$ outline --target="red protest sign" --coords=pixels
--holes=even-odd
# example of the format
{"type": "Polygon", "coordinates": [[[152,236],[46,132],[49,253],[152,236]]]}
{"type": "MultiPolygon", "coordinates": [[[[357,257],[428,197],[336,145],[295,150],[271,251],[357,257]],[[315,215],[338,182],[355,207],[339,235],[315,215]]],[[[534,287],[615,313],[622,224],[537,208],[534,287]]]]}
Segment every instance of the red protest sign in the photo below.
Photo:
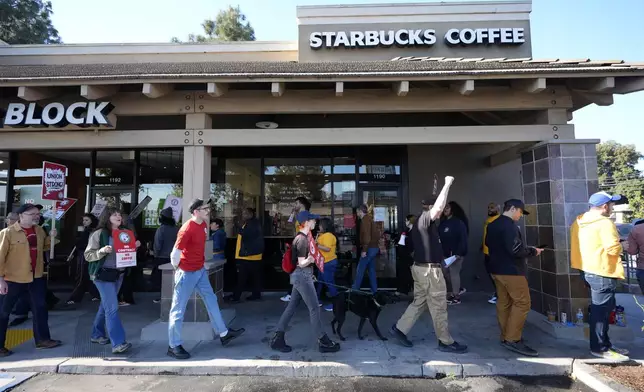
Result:
{"type": "Polygon", "coordinates": [[[323,272],[324,268],[324,261],[325,261],[324,257],[319,250],[315,241],[310,231],[308,235],[309,255],[314,258],[316,265],[320,272],[323,272]]]}
{"type": "MultiPolygon", "coordinates": [[[[77,199],[71,198],[65,198],[56,204],[56,210],[55,219],[60,220],[71,208],[77,201],[77,199]]],[[[52,210],[47,210],[42,216],[46,219],[51,219],[53,215],[52,210]]]]}
{"type": "Polygon", "coordinates": [[[116,268],[123,268],[136,266],[136,239],[133,232],[130,230],[114,230],[112,235],[113,243],[113,247],[116,257],[116,268]]]}
{"type": "Polygon", "coordinates": [[[43,161],[42,187],[41,198],[44,200],[48,200],[59,201],[64,199],[65,185],[67,168],[66,166],[47,161],[43,161]]]}

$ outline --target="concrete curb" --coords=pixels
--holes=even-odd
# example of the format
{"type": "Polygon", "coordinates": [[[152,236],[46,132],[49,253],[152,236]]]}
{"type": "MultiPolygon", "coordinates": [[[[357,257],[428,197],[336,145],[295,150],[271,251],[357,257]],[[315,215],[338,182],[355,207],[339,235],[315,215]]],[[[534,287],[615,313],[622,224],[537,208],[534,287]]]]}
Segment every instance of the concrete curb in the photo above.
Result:
{"type": "Polygon", "coordinates": [[[515,359],[472,359],[463,364],[463,377],[500,376],[566,376],[571,375],[574,359],[570,358],[517,358],[515,359]]]}
{"type": "Polygon", "coordinates": [[[628,386],[624,386],[606,377],[598,371],[588,364],[580,360],[575,360],[573,364],[573,370],[572,377],[598,392],[637,392],[628,386]]]}

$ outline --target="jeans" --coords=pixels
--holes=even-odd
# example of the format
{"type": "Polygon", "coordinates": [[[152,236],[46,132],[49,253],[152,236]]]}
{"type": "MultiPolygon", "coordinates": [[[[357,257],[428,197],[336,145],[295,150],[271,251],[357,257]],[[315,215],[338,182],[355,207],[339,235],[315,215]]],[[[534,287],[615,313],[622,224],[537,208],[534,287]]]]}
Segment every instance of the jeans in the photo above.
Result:
{"type": "Polygon", "coordinates": [[[10,315],[16,303],[19,299],[27,297],[33,314],[33,326],[34,340],[38,342],[50,340],[50,333],[48,323],[48,313],[46,305],[46,283],[45,278],[36,278],[30,283],[17,283],[8,281],[8,291],[6,295],[3,295],[2,307],[0,313],[0,344],[5,347],[6,336],[10,315]]]}
{"type": "Polygon", "coordinates": [[[642,295],[644,295],[644,269],[637,269],[636,272],[636,274],[639,284],[642,295]]]}
{"type": "Polygon", "coordinates": [[[612,347],[608,334],[610,314],[616,306],[615,294],[617,286],[617,279],[605,277],[585,272],[584,276],[586,281],[590,285],[591,301],[591,308],[589,318],[590,340],[590,349],[594,352],[601,352],[606,351],[612,347]]]}
{"type": "Polygon", "coordinates": [[[355,290],[359,290],[367,268],[369,269],[369,278],[371,291],[375,294],[377,290],[377,286],[375,264],[375,259],[379,252],[379,248],[368,248],[366,253],[366,257],[361,258],[358,265],[356,272],[356,277],[352,288],[355,290]]]}
{"type": "Polygon", "coordinates": [[[309,311],[310,323],[316,338],[320,338],[325,335],[320,318],[320,310],[316,291],[313,280],[313,267],[308,267],[302,268],[296,267],[295,271],[291,274],[290,279],[293,285],[292,288],[291,300],[281,316],[276,329],[277,332],[285,332],[287,327],[295,312],[301,300],[303,300],[309,311]]]}
{"type": "Polygon", "coordinates": [[[114,348],[126,342],[126,338],[124,328],[118,313],[119,308],[118,293],[123,281],[123,274],[121,274],[116,282],[110,282],[95,280],[94,284],[98,290],[100,295],[100,304],[93,324],[92,337],[94,339],[109,337],[112,347],[114,348]]]}
{"type": "Polygon", "coordinates": [[[318,272],[318,281],[321,282],[317,284],[317,293],[318,297],[320,296],[323,286],[326,286],[329,296],[334,297],[337,295],[337,289],[335,286],[335,273],[337,268],[338,260],[334,259],[324,264],[324,272],[318,272]]]}
{"type": "Polygon", "coordinates": [[[174,287],[172,303],[169,316],[169,326],[168,330],[170,347],[174,348],[182,345],[181,334],[183,320],[187,304],[192,294],[196,291],[202,299],[207,310],[212,327],[217,334],[221,334],[227,332],[227,328],[222,317],[218,304],[217,299],[209,280],[207,271],[203,268],[197,271],[191,272],[184,271],[179,268],[175,271],[174,278],[174,287]]]}

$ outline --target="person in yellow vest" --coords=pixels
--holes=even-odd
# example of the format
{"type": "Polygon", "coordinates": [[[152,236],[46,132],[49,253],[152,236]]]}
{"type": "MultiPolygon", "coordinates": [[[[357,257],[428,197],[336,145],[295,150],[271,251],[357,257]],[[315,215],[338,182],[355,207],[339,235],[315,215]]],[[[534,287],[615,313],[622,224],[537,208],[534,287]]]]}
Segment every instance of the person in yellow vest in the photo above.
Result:
{"type": "Polygon", "coordinates": [[[242,227],[237,237],[235,256],[238,270],[238,275],[237,286],[233,294],[225,298],[232,302],[239,302],[246,283],[249,279],[252,280],[252,294],[245,300],[252,301],[261,299],[262,278],[262,257],[264,250],[264,238],[261,225],[256,216],[253,208],[245,208],[242,213],[242,227]]]}
{"type": "MultiPolygon", "coordinates": [[[[311,205],[310,201],[304,196],[300,196],[295,199],[292,212],[289,218],[289,222],[294,223],[294,233],[298,233],[300,231],[301,225],[297,218],[297,214],[301,211],[310,211],[311,205]]],[[[279,299],[284,302],[290,302],[291,296],[293,286],[291,284],[287,293],[279,299]]]]}
{"type": "MultiPolygon", "coordinates": [[[[495,283],[490,272],[489,264],[490,264],[489,250],[485,243],[487,232],[488,225],[496,220],[500,215],[500,206],[494,203],[489,203],[487,209],[488,216],[485,221],[483,231],[482,246],[481,248],[484,255],[484,262],[487,273],[489,278],[492,283],[493,287],[495,287],[495,283]]],[[[493,304],[497,304],[497,295],[496,288],[493,295],[488,301],[488,303],[493,304]]]]}
{"type": "MultiPolygon", "coordinates": [[[[335,274],[338,262],[336,253],[337,245],[337,238],[335,234],[332,221],[328,218],[324,218],[320,220],[320,233],[317,238],[318,247],[325,260],[324,268],[324,272],[318,272],[318,278],[317,293],[320,300],[320,304],[322,304],[321,294],[323,286],[325,286],[329,297],[335,297],[337,294],[337,289],[335,285],[335,274]]],[[[323,309],[329,312],[333,311],[333,304],[326,304],[323,309]]]]}

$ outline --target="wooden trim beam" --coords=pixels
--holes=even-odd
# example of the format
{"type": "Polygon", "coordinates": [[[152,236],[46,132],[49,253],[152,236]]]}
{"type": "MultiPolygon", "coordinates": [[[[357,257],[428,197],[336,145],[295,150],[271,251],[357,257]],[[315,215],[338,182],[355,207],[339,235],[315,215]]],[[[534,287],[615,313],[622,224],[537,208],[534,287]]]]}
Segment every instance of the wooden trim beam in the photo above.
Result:
{"type": "Polygon", "coordinates": [[[52,98],[56,96],[59,92],[59,90],[55,88],[43,87],[34,87],[20,86],[18,88],[17,97],[26,101],[37,101],[52,98]]]}
{"type": "Polygon", "coordinates": [[[342,97],[344,93],[344,82],[336,82],[335,85],[335,93],[336,97],[342,97]]]}
{"type": "Polygon", "coordinates": [[[394,83],[393,88],[397,96],[401,97],[406,96],[409,92],[409,81],[402,81],[394,83]]]}
{"type": "Polygon", "coordinates": [[[539,93],[545,90],[547,86],[547,78],[537,78],[535,79],[524,79],[513,81],[512,84],[513,88],[519,89],[525,91],[529,93],[539,93]]]}
{"type": "Polygon", "coordinates": [[[281,82],[273,82],[271,85],[271,93],[273,97],[280,97],[284,94],[285,88],[285,83],[281,82]]]}
{"type": "Polygon", "coordinates": [[[94,100],[103,98],[111,96],[117,93],[120,88],[120,85],[80,85],[80,95],[84,98],[90,100],[94,100]]]}
{"type": "Polygon", "coordinates": [[[471,79],[457,82],[450,84],[450,88],[455,91],[462,95],[467,96],[471,94],[474,90],[475,86],[474,84],[474,80],[471,79]]]}
{"type": "Polygon", "coordinates": [[[611,90],[615,88],[615,78],[613,77],[603,77],[605,78],[601,78],[594,82],[592,87],[591,87],[590,91],[595,92],[605,92],[611,90]]]}
{"type": "Polygon", "coordinates": [[[573,95],[575,96],[575,101],[581,101],[581,107],[585,106],[588,104],[593,103],[599,106],[611,106],[614,102],[613,95],[609,93],[598,93],[583,91],[573,91],[573,95]]]}
{"type": "Polygon", "coordinates": [[[142,93],[149,98],[156,99],[164,96],[168,94],[175,89],[172,84],[150,83],[143,83],[142,93]]]}
{"type": "Polygon", "coordinates": [[[622,94],[626,94],[640,91],[644,91],[644,77],[635,77],[633,78],[621,78],[616,81],[616,86],[613,93],[622,94]]]}
{"type": "Polygon", "coordinates": [[[220,97],[224,95],[228,92],[229,86],[230,85],[226,83],[222,83],[210,82],[207,85],[207,94],[213,97],[220,97]]]}

